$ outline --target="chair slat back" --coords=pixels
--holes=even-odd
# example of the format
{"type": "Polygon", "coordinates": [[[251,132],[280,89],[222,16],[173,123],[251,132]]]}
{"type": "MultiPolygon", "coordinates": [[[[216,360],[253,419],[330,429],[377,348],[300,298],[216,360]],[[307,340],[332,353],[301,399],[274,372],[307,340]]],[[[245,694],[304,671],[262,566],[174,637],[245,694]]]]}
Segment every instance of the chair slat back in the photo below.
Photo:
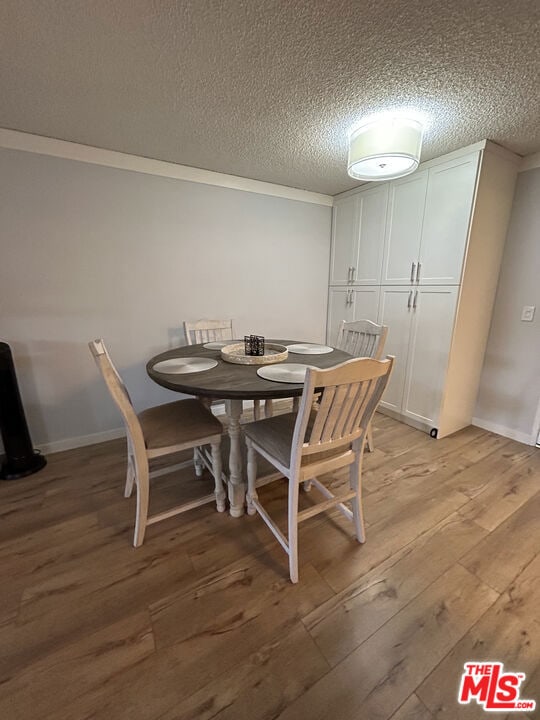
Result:
{"type": "Polygon", "coordinates": [[[110,393],[122,416],[128,434],[128,438],[135,449],[145,449],[145,443],[141,427],[126,387],[122,379],[111,360],[108,352],[102,339],[97,339],[89,343],[89,347],[96,363],[104,379],[110,393]]]}
{"type": "Polygon", "coordinates": [[[364,437],[371,419],[378,405],[388,381],[393,365],[393,358],[389,357],[382,361],[368,358],[352,359],[332,368],[324,370],[312,368],[307,370],[304,390],[297,418],[292,446],[291,464],[300,463],[302,456],[347,446],[364,437]],[[313,411],[313,403],[318,398],[317,410],[313,411]]]}
{"type": "Polygon", "coordinates": [[[203,320],[195,321],[184,321],[184,332],[187,344],[190,345],[209,342],[233,340],[233,329],[232,320],[203,320]]]}
{"type": "Polygon", "coordinates": [[[359,320],[350,322],[342,321],[338,335],[337,343],[336,347],[349,353],[355,357],[367,357],[376,359],[380,359],[383,355],[384,347],[388,330],[387,326],[377,324],[368,320],[359,320]]]}

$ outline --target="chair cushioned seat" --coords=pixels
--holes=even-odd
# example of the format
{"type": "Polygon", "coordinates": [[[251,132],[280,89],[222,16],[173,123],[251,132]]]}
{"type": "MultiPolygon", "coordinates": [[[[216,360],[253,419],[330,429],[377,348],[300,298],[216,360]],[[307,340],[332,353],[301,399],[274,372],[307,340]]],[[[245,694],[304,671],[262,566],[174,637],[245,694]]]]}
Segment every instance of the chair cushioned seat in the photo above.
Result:
{"type": "Polygon", "coordinates": [[[154,449],[178,445],[202,438],[222,434],[223,427],[219,420],[196,399],[186,399],[150,408],[141,412],[138,416],[146,443],[147,449],[154,449]]]}
{"type": "MultiPolygon", "coordinates": [[[[287,413],[247,424],[242,426],[243,433],[278,460],[282,466],[289,468],[294,429],[298,413],[287,413]]],[[[302,458],[302,467],[322,460],[340,456],[349,451],[351,446],[343,446],[317,453],[310,453],[302,458]]],[[[316,417],[316,412],[311,412],[306,435],[310,432],[316,417]]]]}

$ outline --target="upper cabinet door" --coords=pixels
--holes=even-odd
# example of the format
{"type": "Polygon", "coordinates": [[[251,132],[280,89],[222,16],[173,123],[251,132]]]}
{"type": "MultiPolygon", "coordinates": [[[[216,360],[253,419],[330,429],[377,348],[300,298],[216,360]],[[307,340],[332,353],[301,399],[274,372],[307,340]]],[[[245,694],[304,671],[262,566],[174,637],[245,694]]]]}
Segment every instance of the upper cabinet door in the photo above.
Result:
{"type": "Polygon", "coordinates": [[[382,263],[388,192],[388,185],[378,185],[335,202],[333,213],[333,225],[330,282],[331,285],[372,285],[380,283],[382,263]]]}
{"type": "Polygon", "coordinates": [[[420,264],[418,279],[419,284],[436,285],[452,285],[461,283],[461,274],[475,192],[479,153],[430,168],[419,259],[420,264]]]}
{"type": "Polygon", "coordinates": [[[335,202],[333,209],[332,240],[330,285],[346,285],[352,283],[352,269],[354,265],[357,245],[358,223],[358,205],[357,196],[353,195],[335,202]]]}
{"type": "Polygon", "coordinates": [[[352,279],[354,284],[361,285],[372,285],[380,283],[383,257],[385,228],[388,198],[388,186],[385,184],[376,186],[358,194],[358,221],[356,249],[355,258],[353,264],[352,279]]]}
{"type": "Polygon", "coordinates": [[[382,284],[403,285],[412,285],[416,280],[416,276],[428,177],[428,171],[420,171],[404,178],[390,183],[388,208],[382,277],[382,284]]]}

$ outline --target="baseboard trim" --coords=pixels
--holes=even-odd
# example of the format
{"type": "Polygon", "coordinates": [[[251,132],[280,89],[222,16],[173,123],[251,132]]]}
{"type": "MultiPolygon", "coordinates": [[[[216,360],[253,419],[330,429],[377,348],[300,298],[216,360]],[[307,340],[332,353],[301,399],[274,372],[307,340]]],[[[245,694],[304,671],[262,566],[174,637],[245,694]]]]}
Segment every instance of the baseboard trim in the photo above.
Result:
{"type": "Polygon", "coordinates": [[[379,404],[377,411],[378,412],[409,426],[427,434],[429,434],[431,430],[431,426],[429,426],[424,423],[415,420],[398,412],[379,404]]]}
{"type": "Polygon", "coordinates": [[[536,438],[531,434],[524,433],[502,425],[479,418],[473,417],[472,421],[472,425],[519,442],[529,445],[536,445],[536,438]]]}
{"type": "MultiPolygon", "coordinates": [[[[38,443],[34,446],[43,454],[51,454],[108,441],[127,436],[124,427],[96,433],[64,439],[59,441],[38,443]]],[[[225,415],[225,402],[213,404],[210,411],[216,416],[221,416],[225,415]]],[[[249,400],[243,400],[243,409],[248,410],[253,409],[253,401],[249,400]]],[[[191,464],[190,460],[186,465],[191,464]]]]}
{"type": "Polygon", "coordinates": [[[111,430],[74,437],[47,443],[39,443],[35,446],[40,450],[42,454],[51,454],[108,441],[120,438],[125,437],[126,433],[124,428],[117,428],[111,430]]]}

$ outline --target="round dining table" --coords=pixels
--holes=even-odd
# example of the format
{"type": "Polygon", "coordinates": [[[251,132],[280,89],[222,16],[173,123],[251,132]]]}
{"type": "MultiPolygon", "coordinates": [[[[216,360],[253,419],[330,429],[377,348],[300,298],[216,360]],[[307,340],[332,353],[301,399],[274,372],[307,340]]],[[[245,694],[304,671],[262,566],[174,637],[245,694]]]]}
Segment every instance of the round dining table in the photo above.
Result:
{"type": "MultiPolygon", "coordinates": [[[[151,358],[147,363],[146,367],[149,377],[159,385],[174,391],[198,397],[224,400],[230,441],[228,485],[228,493],[231,517],[239,517],[244,513],[245,485],[243,476],[240,420],[242,415],[244,400],[265,400],[298,397],[303,393],[303,383],[284,383],[263,379],[256,372],[262,365],[244,365],[227,362],[222,359],[220,349],[205,348],[203,343],[175,348],[161,353],[151,358]],[[217,361],[217,366],[200,372],[177,374],[161,372],[153,367],[160,362],[177,358],[207,358],[217,361]]],[[[350,359],[350,354],[337,348],[323,354],[294,354],[290,351],[285,363],[310,365],[319,368],[328,368],[350,359]]],[[[266,343],[277,343],[282,345],[307,344],[303,341],[294,340],[268,339],[266,343]]]]}

